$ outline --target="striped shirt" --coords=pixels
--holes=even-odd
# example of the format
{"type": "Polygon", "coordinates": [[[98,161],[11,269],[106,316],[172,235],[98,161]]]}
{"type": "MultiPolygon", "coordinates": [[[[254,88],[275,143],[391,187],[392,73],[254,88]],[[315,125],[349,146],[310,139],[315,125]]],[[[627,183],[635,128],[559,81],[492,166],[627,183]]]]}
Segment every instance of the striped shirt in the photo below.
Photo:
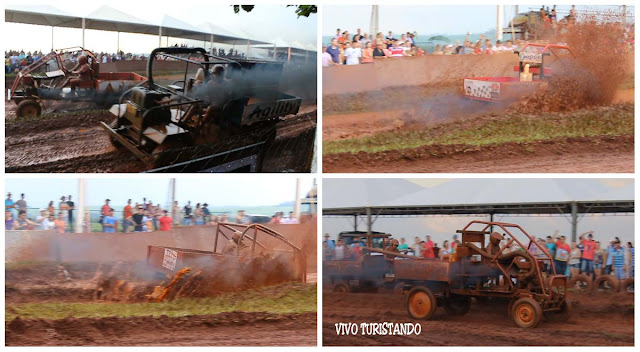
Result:
{"type": "Polygon", "coordinates": [[[612,256],[613,266],[616,267],[624,267],[625,263],[624,258],[624,251],[621,247],[620,249],[613,249],[612,252],[612,256]]]}

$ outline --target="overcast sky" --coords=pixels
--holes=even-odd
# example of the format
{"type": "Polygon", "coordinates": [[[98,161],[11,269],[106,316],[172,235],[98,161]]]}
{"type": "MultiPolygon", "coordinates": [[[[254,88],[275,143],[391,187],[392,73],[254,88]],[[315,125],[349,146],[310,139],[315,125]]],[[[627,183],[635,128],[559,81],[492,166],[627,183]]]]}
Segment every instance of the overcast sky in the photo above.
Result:
{"type": "MultiPolygon", "coordinates": [[[[367,179],[323,179],[323,208],[394,204],[400,205],[459,204],[532,202],[541,200],[554,201],[613,199],[624,200],[634,199],[633,179],[510,179],[367,179]]],[[[487,216],[415,216],[411,217],[377,217],[372,230],[393,234],[394,238],[405,238],[412,241],[416,235],[423,239],[428,234],[440,245],[445,238],[450,240],[455,231],[461,229],[471,220],[489,220],[487,216]]],[[[578,233],[593,230],[597,240],[607,241],[615,235],[626,241],[634,241],[634,216],[617,216],[596,214],[580,217],[578,233]]],[[[531,234],[538,237],[545,237],[557,230],[564,235],[571,236],[571,225],[569,216],[495,216],[494,221],[512,222],[520,225],[531,234]]],[[[352,217],[323,217],[323,233],[329,233],[334,240],[339,232],[354,230],[354,221],[352,217]]],[[[358,230],[366,231],[366,217],[360,217],[358,230]]]]}
{"type": "MultiPolygon", "coordinates": [[[[412,6],[390,5],[388,6],[379,6],[379,30],[386,34],[390,30],[397,34],[416,31],[419,35],[440,34],[464,34],[469,31],[473,33],[485,32],[496,28],[497,5],[486,5],[472,6],[466,5],[412,6]]],[[[369,32],[371,6],[367,5],[333,6],[323,6],[322,36],[334,36],[337,28],[355,33],[356,28],[361,28],[363,32],[369,32]]],[[[515,10],[515,5],[504,5],[504,14],[503,23],[506,27],[515,10]]],[[[618,8],[618,6],[577,6],[578,11],[588,11],[596,9],[603,9],[618,8]]],[[[518,5],[518,13],[526,12],[531,9],[538,10],[543,5],[518,5]]],[[[571,5],[557,5],[558,17],[567,15],[571,5]]],[[[553,7],[548,4],[544,6],[553,7]]]]}
{"type": "MultiPolygon", "coordinates": [[[[178,177],[176,184],[176,199],[183,205],[189,200],[193,203],[206,202],[212,206],[266,206],[295,201],[296,178],[288,175],[218,175],[178,177]]],[[[165,204],[169,198],[169,177],[130,176],[125,178],[116,176],[112,178],[88,178],[87,195],[88,205],[101,205],[107,197],[111,199],[114,206],[125,206],[127,198],[141,203],[143,196],[155,203],[165,204]]],[[[7,178],[5,185],[5,198],[7,192],[12,192],[14,201],[19,199],[21,193],[25,193],[28,207],[46,207],[49,201],[53,200],[56,204],[62,195],[72,195],[77,201],[78,183],[77,178],[61,178],[53,176],[32,178],[7,178]]],[[[313,185],[313,179],[306,177],[301,179],[301,196],[305,196],[313,185]]]]}
{"type": "MultiPolygon", "coordinates": [[[[240,30],[249,34],[255,39],[273,42],[277,37],[289,43],[297,41],[304,45],[311,44],[315,45],[317,40],[317,14],[298,18],[293,7],[288,8],[284,5],[265,4],[257,5],[252,12],[235,14],[230,5],[218,5],[210,1],[166,2],[158,3],[139,1],[129,1],[113,0],[108,2],[97,1],[71,2],[54,2],[50,5],[71,15],[86,16],[106,4],[141,20],[155,24],[160,24],[163,16],[168,15],[196,27],[209,22],[233,32],[240,30]]],[[[5,33],[13,33],[16,35],[2,36],[5,48],[29,51],[37,50],[48,51],[51,47],[51,27],[5,23],[5,33]]],[[[120,49],[126,52],[147,53],[158,46],[158,36],[120,33],[120,49]]],[[[86,47],[95,51],[115,52],[117,45],[117,33],[87,30],[85,34],[86,47]]],[[[81,45],[82,35],[80,29],[55,28],[54,33],[54,48],[63,48],[81,45]]],[[[188,41],[170,38],[169,44],[182,43],[193,45],[202,45],[201,41],[188,41]]],[[[34,1],[24,0],[18,5],[41,5],[43,1],[34,1]]]]}

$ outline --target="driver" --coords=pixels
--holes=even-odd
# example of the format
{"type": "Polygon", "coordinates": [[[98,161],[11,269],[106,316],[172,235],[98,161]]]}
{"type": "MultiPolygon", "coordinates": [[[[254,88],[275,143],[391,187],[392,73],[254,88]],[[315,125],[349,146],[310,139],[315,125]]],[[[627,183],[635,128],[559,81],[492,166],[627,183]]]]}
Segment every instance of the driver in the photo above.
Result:
{"type": "Polygon", "coordinates": [[[502,240],[505,240],[503,236],[497,232],[492,232],[490,235],[490,242],[487,247],[487,251],[490,255],[494,256],[499,253],[500,249],[500,244],[502,240]]]}
{"type": "Polygon", "coordinates": [[[223,253],[226,254],[235,254],[237,248],[242,249],[246,246],[244,244],[241,239],[242,235],[242,233],[238,231],[235,231],[232,235],[232,239],[230,239],[223,249],[223,253]]]}
{"type": "Polygon", "coordinates": [[[84,55],[80,55],[78,58],[78,63],[71,71],[72,76],[68,77],[67,80],[63,83],[62,87],[70,85],[72,91],[75,91],[80,84],[82,82],[91,80],[91,69],[88,63],[88,58],[84,55]]]}
{"type": "Polygon", "coordinates": [[[204,121],[215,120],[219,120],[222,116],[222,111],[225,104],[231,100],[231,93],[232,88],[230,83],[225,77],[225,68],[221,65],[217,65],[213,67],[212,73],[212,77],[203,87],[202,92],[206,95],[204,98],[209,104],[204,113],[204,121]]]}

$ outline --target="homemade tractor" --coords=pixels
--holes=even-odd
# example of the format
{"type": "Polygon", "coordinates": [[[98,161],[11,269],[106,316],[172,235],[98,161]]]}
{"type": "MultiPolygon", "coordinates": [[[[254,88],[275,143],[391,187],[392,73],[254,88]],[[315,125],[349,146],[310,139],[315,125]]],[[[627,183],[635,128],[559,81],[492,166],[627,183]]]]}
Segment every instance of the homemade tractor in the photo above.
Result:
{"type": "Polygon", "coordinates": [[[464,78],[463,83],[464,96],[469,99],[487,102],[501,102],[510,101],[542,87],[547,79],[552,76],[552,72],[569,66],[568,59],[574,56],[568,46],[550,44],[546,45],[530,43],[525,45],[521,51],[514,53],[518,55],[518,65],[514,66],[514,70],[519,75],[515,77],[476,77],[464,78]]]}
{"type": "Polygon", "coordinates": [[[353,287],[386,287],[404,295],[409,316],[416,319],[430,319],[438,306],[442,306],[448,314],[463,315],[469,311],[473,297],[478,301],[499,300],[509,301],[508,312],[516,325],[525,328],[535,328],[543,318],[556,321],[565,321],[569,318],[571,306],[567,296],[568,288],[568,277],[556,273],[551,256],[544,246],[540,247],[532,236],[518,225],[498,222],[472,221],[461,231],[461,243],[456,246],[454,253],[443,258],[425,259],[381,249],[365,248],[366,254],[349,265],[348,261],[337,261],[324,264],[328,274],[341,279],[334,282],[335,291],[342,292],[353,291],[353,287]]]}
{"type": "Polygon", "coordinates": [[[157,278],[163,282],[147,297],[152,300],[159,301],[176,298],[183,296],[198,297],[208,296],[223,291],[232,291],[245,288],[276,284],[293,281],[306,282],[306,257],[300,248],[296,246],[284,236],[270,228],[260,224],[244,225],[228,223],[218,223],[214,239],[212,251],[207,251],[159,246],[148,246],[147,255],[147,263],[156,273],[157,278]]]}
{"type": "Polygon", "coordinates": [[[40,116],[43,103],[47,100],[56,100],[94,102],[103,106],[109,106],[117,102],[120,95],[125,91],[146,79],[138,74],[132,72],[114,73],[104,73],[100,72],[98,59],[94,53],[81,47],[56,50],[20,70],[9,92],[9,99],[17,104],[16,113],[17,117],[25,117],[40,116]],[[73,71],[71,58],[75,58],[86,62],[90,69],[86,74],[84,79],[78,79],[73,71]]]}
{"type": "Polygon", "coordinates": [[[147,80],[123,93],[118,104],[113,106],[111,111],[117,118],[109,125],[102,123],[115,146],[123,146],[148,165],[162,166],[184,162],[191,163],[202,156],[202,162],[197,171],[213,172],[226,171],[240,167],[248,163],[252,165],[248,171],[260,171],[261,157],[265,148],[275,139],[275,126],[280,117],[298,113],[302,99],[278,92],[283,63],[253,60],[229,59],[210,55],[202,48],[167,47],[154,49],[149,57],[147,69],[147,80]],[[212,146],[204,155],[191,154],[184,160],[171,156],[169,162],[158,160],[157,150],[179,149],[193,146],[212,146]],[[180,80],[175,81],[176,76],[166,78],[167,84],[160,84],[161,72],[154,72],[157,60],[177,61],[185,66],[180,80]],[[233,160],[239,165],[229,165],[233,160]],[[233,151],[234,155],[224,154],[233,151]]]}

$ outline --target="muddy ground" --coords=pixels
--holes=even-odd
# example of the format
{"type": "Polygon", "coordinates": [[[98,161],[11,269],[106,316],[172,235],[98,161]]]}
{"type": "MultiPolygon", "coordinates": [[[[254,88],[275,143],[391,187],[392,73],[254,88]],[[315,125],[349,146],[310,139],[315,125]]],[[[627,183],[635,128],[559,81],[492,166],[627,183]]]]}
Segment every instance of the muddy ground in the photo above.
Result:
{"type": "MultiPolygon", "coordinates": [[[[134,157],[125,149],[117,149],[112,145],[106,132],[100,126],[100,122],[109,123],[115,119],[107,110],[98,110],[90,103],[73,104],[66,102],[48,102],[41,118],[32,120],[18,120],[13,112],[15,105],[11,102],[6,102],[5,163],[5,172],[142,172],[150,168],[134,157]]],[[[278,123],[276,138],[273,144],[267,149],[263,166],[263,172],[309,172],[304,168],[308,167],[315,137],[316,115],[316,103],[307,103],[302,106],[298,115],[288,117],[278,123]]]]}
{"type": "Polygon", "coordinates": [[[473,303],[470,312],[463,316],[449,316],[442,308],[438,308],[432,320],[426,321],[413,320],[407,313],[403,295],[360,293],[339,294],[326,292],[323,296],[323,345],[408,345],[431,346],[497,346],[554,345],[573,346],[577,345],[630,346],[634,345],[634,307],[633,294],[624,293],[604,294],[597,295],[572,293],[571,298],[574,303],[572,316],[569,321],[564,323],[543,321],[536,329],[525,329],[516,327],[506,313],[507,307],[506,303],[473,303]],[[355,323],[368,322],[412,322],[421,324],[422,330],[420,336],[363,336],[359,334],[355,336],[337,335],[334,323],[355,323]]]}
{"type": "MultiPolygon", "coordinates": [[[[59,346],[168,346],[315,346],[317,342],[317,312],[294,314],[276,314],[264,312],[250,312],[234,311],[217,314],[176,317],[161,316],[90,318],[67,317],[63,319],[23,319],[19,317],[5,322],[5,342],[7,346],[32,346],[36,345],[59,346]]],[[[129,302],[127,298],[96,299],[95,294],[100,271],[139,282],[143,276],[130,274],[131,266],[126,267],[116,263],[76,263],[63,265],[72,279],[67,278],[57,264],[42,264],[13,267],[5,270],[5,309],[11,313],[15,304],[34,303],[86,303],[109,304],[113,302],[129,302]]],[[[311,275],[308,284],[314,284],[317,276],[311,275]]],[[[144,264],[139,264],[134,271],[140,271],[144,264]]]]}
{"type": "MultiPolygon", "coordinates": [[[[323,154],[323,171],[330,173],[340,172],[353,173],[363,172],[368,173],[403,172],[414,173],[454,172],[469,173],[520,173],[524,172],[545,173],[563,172],[610,173],[630,173],[634,171],[634,149],[633,136],[597,136],[580,138],[559,138],[526,143],[503,143],[478,147],[470,145],[432,145],[417,148],[376,152],[340,153],[323,154]]],[[[323,96],[323,141],[340,141],[373,136],[380,133],[434,128],[441,124],[456,121],[494,119],[502,112],[514,109],[513,102],[499,105],[480,103],[464,99],[456,86],[429,86],[402,87],[376,92],[361,93],[342,96],[323,96]]],[[[628,104],[634,102],[634,89],[619,89],[614,99],[614,104],[628,104]]],[[[532,112],[530,116],[543,116],[544,112],[532,112]]]]}

